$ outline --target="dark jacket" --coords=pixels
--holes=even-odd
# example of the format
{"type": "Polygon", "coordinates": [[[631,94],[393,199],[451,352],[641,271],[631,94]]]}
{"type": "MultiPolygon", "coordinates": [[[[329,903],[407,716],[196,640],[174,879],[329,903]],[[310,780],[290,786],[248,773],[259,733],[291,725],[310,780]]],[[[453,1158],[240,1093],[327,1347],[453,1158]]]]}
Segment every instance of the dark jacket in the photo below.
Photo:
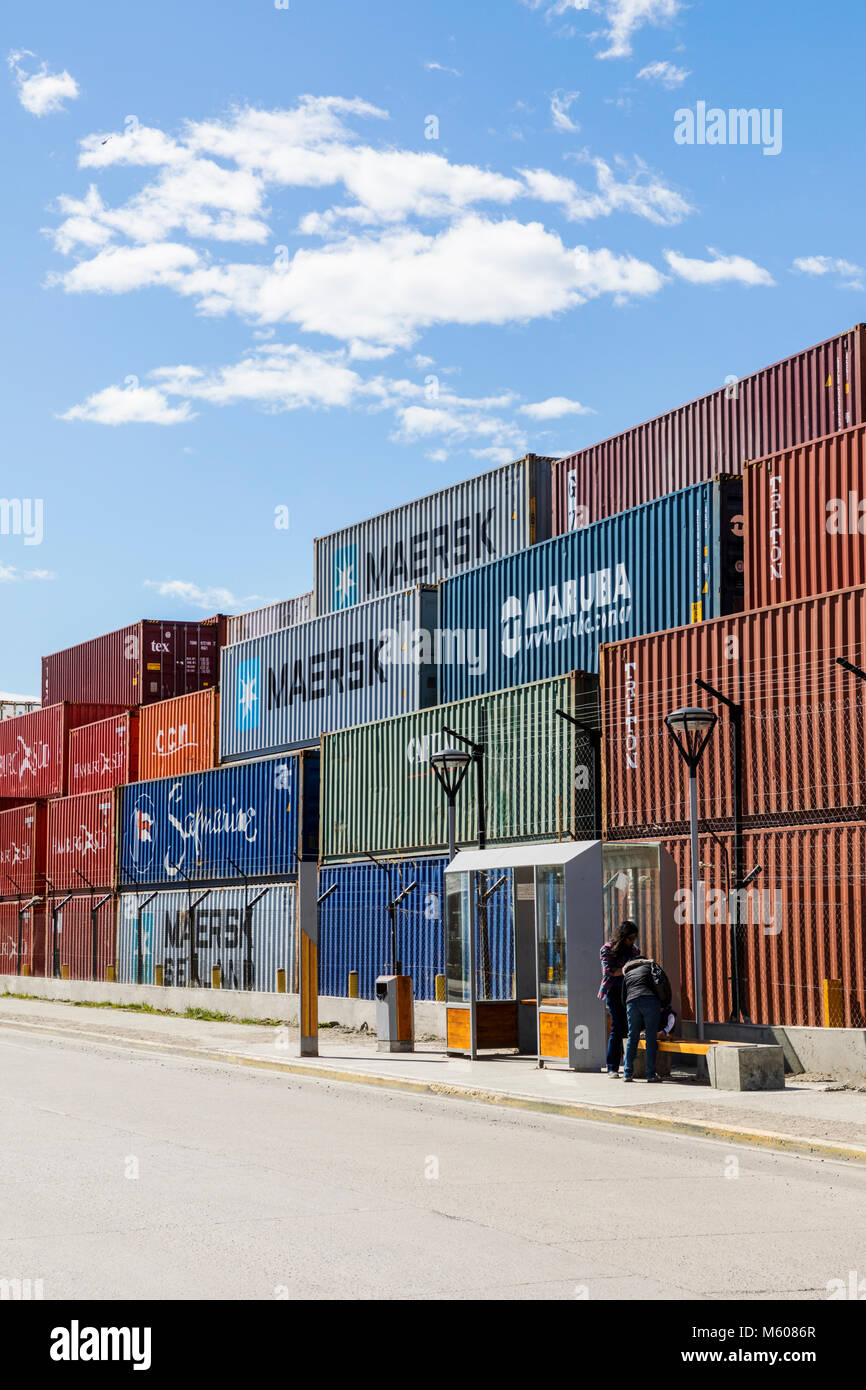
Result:
{"type": "Polygon", "coordinates": [[[628,962],[623,966],[623,991],[622,996],[624,1006],[641,997],[648,996],[659,999],[662,1004],[669,1002],[661,997],[653,979],[652,969],[654,962],[650,959],[642,957],[628,962]]]}

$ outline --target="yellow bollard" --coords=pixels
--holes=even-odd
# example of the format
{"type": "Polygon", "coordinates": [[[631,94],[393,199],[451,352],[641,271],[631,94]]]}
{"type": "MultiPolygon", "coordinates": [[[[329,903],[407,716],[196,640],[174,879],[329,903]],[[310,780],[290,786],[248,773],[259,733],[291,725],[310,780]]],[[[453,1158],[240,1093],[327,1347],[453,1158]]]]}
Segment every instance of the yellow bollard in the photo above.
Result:
{"type": "Polygon", "coordinates": [[[844,1014],[843,1005],[843,988],[842,981],[837,979],[823,979],[823,1027],[842,1027],[844,1014]]]}
{"type": "Polygon", "coordinates": [[[106,982],[116,982],[116,967],[112,964],[108,964],[106,967],[106,982]]]}
{"type": "Polygon", "coordinates": [[[213,989],[221,989],[221,971],[220,966],[216,965],[212,967],[211,976],[211,985],[213,989]]]}
{"type": "Polygon", "coordinates": [[[69,967],[67,964],[61,964],[61,978],[67,980],[70,978],[69,967]]]}
{"type": "Polygon", "coordinates": [[[276,992],[283,994],[287,992],[286,987],[286,970],[283,968],[278,968],[277,973],[276,992]]]}
{"type": "Polygon", "coordinates": [[[154,982],[156,985],[161,987],[163,984],[163,965],[156,965],[154,968],[154,982]]]}
{"type": "Polygon", "coordinates": [[[359,998],[359,971],[349,971],[348,980],[348,997],[354,999],[359,998]]]}
{"type": "Polygon", "coordinates": [[[435,999],[439,1002],[444,1002],[446,998],[446,978],[444,974],[440,974],[435,977],[435,999]]]}

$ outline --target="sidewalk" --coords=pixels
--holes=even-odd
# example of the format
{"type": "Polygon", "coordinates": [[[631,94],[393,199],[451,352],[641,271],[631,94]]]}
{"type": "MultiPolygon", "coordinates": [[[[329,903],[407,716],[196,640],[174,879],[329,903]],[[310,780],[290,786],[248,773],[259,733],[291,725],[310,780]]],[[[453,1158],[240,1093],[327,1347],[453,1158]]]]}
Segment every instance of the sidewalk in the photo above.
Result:
{"type": "Polygon", "coordinates": [[[440,1044],[418,1043],[414,1054],[379,1054],[373,1035],[328,1028],[320,1033],[318,1058],[299,1058],[297,1029],[257,1024],[223,1023],[0,996],[0,1035],[48,1033],[75,1046],[108,1046],[281,1071],[288,1074],[507,1107],[514,1109],[652,1129],[866,1164],[866,1093],[839,1089],[835,1084],[790,1078],[783,1092],[721,1092],[691,1080],[670,1081],[648,1089],[639,1081],[630,1086],[602,1075],[537,1068],[534,1059],[510,1056],[473,1061],[445,1056],[440,1044]]]}

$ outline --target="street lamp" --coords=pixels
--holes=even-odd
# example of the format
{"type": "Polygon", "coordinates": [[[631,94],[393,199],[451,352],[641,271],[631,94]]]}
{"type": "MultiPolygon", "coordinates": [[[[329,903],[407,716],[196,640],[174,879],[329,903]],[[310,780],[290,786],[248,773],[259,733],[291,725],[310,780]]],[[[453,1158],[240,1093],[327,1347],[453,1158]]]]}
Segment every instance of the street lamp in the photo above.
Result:
{"type": "Polygon", "coordinates": [[[456,852],[456,798],[469,767],[473,760],[473,755],[455,747],[449,747],[439,752],[432,754],[430,760],[432,768],[448,800],[449,810],[449,861],[454,859],[456,852]]]}
{"type": "Polygon", "coordinates": [[[689,769],[690,826],[691,840],[692,930],[695,983],[695,1015],[698,1039],[703,1041],[704,1033],[702,972],[703,968],[702,936],[699,920],[698,876],[699,872],[697,789],[697,767],[718,719],[714,712],[694,707],[686,707],[667,714],[664,721],[689,769]]]}

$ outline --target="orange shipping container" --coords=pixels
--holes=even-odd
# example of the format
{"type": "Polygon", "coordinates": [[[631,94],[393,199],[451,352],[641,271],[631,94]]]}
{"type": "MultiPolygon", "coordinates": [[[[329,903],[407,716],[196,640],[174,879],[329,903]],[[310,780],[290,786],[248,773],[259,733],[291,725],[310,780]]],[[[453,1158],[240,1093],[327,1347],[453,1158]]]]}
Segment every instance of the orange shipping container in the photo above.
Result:
{"type": "Polygon", "coordinates": [[[205,770],[216,767],[219,718],[219,693],[212,688],[145,706],[140,711],[139,744],[139,777],[141,781],[205,770]]]}

